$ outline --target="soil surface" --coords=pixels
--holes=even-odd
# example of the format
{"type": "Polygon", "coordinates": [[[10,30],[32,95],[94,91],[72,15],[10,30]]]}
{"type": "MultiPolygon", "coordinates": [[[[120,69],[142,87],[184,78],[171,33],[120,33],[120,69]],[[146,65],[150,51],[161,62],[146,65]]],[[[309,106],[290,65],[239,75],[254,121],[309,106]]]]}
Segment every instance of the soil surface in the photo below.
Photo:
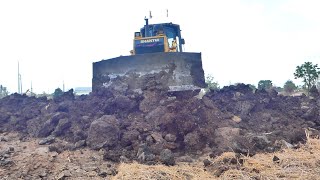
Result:
{"type": "Polygon", "coordinates": [[[25,95],[13,94],[0,100],[0,131],[3,137],[1,141],[1,167],[0,176],[9,179],[48,179],[72,177],[77,178],[95,177],[100,178],[116,175],[117,171],[114,165],[122,162],[129,163],[136,162],[147,165],[163,164],[170,166],[202,157],[207,154],[212,159],[224,152],[231,152],[242,155],[252,156],[258,153],[273,153],[285,148],[296,148],[302,143],[306,142],[306,132],[312,137],[319,135],[320,126],[320,100],[319,93],[313,93],[311,97],[303,96],[288,96],[278,95],[276,91],[252,90],[248,85],[240,84],[236,86],[229,86],[217,91],[210,92],[201,97],[193,96],[194,92],[167,93],[167,88],[156,79],[149,77],[141,91],[131,91],[122,81],[107,88],[98,89],[89,95],[75,96],[71,90],[58,97],[52,99],[31,97],[25,95]]]}

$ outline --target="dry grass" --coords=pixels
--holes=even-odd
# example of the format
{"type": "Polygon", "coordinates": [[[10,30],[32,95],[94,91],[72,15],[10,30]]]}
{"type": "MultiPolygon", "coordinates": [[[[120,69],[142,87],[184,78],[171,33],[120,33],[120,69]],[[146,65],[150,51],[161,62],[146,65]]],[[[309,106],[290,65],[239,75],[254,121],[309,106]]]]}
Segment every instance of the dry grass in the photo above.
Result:
{"type": "Polygon", "coordinates": [[[244,163],[240,170],[229,170],[224,173],[220,178],[225,179],[320,179],[320,139],[310,139],[309,137],[307,143],[298,149],[285,149],[280,152],[274,153],[262,154],[258,154],[253,157],[244,157],[244,163]],[[273,162],[273,156],[277,156],[280,160],[277,162],[273,162]]]}
{"type": "MultiPolygon", "coordinates": [[[[191,164],[180,164],[170,167],[161,165],[149,166],[136,163],[128,164],[121,164],[118,169],[119,171],[118,175],[113,178],[125,180],[134,179],[142,179],[146,180],[155,179],[160,179],[164,180],[171,179],[175,180],[182,179],[227,179],[225,180],[234,179],[261,179],[265,180],[274,179],[320,179],[320,139],[310,139],[309,137],[307,143],[298,149],[285,149],[279,152],[263,154],[258,154],[252,157],[243,157],[244,161],[243,165],[230,165],[229,170],[225,171],[218,177],[214,176],[214,169],[208,168],[208,172],[204,170],[203,164],[199,162],[191,164]],[[273,157],[276,156],[281,160],[277,162],[273,162],[273,157]]],[[[228,166],[228,164],[224,164],[223,160],[226,158],[230,158],[235,157],[235,154],[228,152],[212,160],[214,164],[223,164],[223,166],[228,166]]]]}
{"type": "Polygon", "coordinates": [[[152,166],[137,164],[139,163],[125,164],[120,164],[120,165],[118,169],[119,173],[114,177],[114,179],[121,180],[149,180],[153,179],[162,180],[170,180],[193,179],[201,179],[205,180],[208,179],[212,179],[215,177],[214,176],[207,172],[203,169],[200,164],[190,165],[186,163],[180,163],[179,165],[168,167],[169,166],[160,165],[156,165],[152,166]]]}

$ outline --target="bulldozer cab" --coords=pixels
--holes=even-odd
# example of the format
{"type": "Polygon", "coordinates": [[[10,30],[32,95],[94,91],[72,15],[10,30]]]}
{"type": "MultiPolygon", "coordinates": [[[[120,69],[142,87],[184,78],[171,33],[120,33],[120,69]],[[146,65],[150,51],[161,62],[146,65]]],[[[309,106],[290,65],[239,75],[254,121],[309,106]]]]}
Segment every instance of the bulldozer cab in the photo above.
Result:
{"type": "Polygon", "coordinates": [[[161,52],[183,52],[182,50],[182,46],[184,43],[184,39],[182,39],[181,34],[180,26],[176,24],[170,23],[150,24],[148,23],[148,19],[147,18],[145,19],[146,23],[145,26],[140,29],[140,32],[135,32],[134,37],[134,47],[132,52],[131,50],[131,54],[141,54],[161,52]]]}

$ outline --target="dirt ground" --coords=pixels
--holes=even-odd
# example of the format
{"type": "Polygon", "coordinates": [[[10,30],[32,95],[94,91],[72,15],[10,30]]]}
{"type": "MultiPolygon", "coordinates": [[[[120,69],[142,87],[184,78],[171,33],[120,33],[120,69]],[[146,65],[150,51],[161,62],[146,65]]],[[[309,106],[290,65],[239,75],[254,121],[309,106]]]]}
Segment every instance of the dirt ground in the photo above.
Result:
{"type": "Polygon", "coordinates": [[[83,149],[75,151],[64,151],[60,153],[49,151],[48,145],[39,145],[38,143],[39,139],[29,138],[21,140],[19,134],[14,133],[5,133],[0,135],[2,139],[0,143],[0,154],[1,160],[0,175],[1,179],[68,179],[104,179],[107,175],[111,175],[116,173],[115,167],[114,163],[110,162],[104,161],[100,152],[87,149],[83,149]]]}
{"type": "Polygon", "coordinates": [[[126,162],[115,163],[103,160],[103,154],[104,153],[86,148],[74,151],[66,151],[59,153],[49,151],[49,145],[38,145],[39,139],[30,138],[22,140],[20,135],[16,133],[2,133],[0,145],[0,179],[63,179],[111,179],[120,180],[143,179],[147,180],[152,179],[171,179],[175,180],[182,179],[281,179],[317,179],[320,175],[320,140],[308,138],[307,143],[297,148],[286,148],[274,153],[259,153],[251,157],[230,152],[226,152],[216,157],[211,157],[207,154],[195,159],[189,157],[189,162],[178,162],[173,166],[168,166],[160,164],[152,165],[145,165],[137,162],[125,163],[126,162]]]}

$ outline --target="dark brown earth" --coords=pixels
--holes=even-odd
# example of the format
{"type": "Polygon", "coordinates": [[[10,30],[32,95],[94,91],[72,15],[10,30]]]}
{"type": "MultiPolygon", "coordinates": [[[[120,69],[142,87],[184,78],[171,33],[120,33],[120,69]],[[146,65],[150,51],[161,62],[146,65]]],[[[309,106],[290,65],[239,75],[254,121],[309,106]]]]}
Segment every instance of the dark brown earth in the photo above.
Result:
{"type": "Polygon", "coordinates": [[[207,93],[202,98],[190,96],[186,93],[174,94],[167,94],[163,85],[160,86],[154,78],[150,77],[142,91],[132,91],[121,84],[97,90],[89,95],[74,96],[72,90],[66,92],[63,96],[53,99],[29,97],[25,95],[13,94],[0,100],[0,129],[1,133],[18,132],[21,140],[32,138],[41,138],[39,144],[47,145],[50,152],[62,153],[66,151],[73,151],[85,148],[89,148],[103,153],[103,159],[107,161],[120,162],[126,162],[137,161],[141,163],[150,165],[160,163],[173,166],[178,158],[188,156],[193,158],[209,152],[212,158],[226,151],[244,154],[253,155],[258,152],[274,152],[285,146],[294,146],[305,141],[305,131],[312,131],[312,135],[319,135],[320,125],[320,96],[316,93],[312,96],[298,96],[294,97],[278,95],[276,91],[258,90],[254,92],[248,85],[240,84],[236,86],[229,86],[217,91],[207,93]]]}
{"type": "MultiPolygon", "coordinates": [[[[39,145],[39,140],[34,138],[28,138],[24,137],[23,140],[21,135],[17,133],[2,133],[0,135],[5,141],[0,141],[0,180],[9,180],[13,179],[17,180],[31,179],[29,180],[40,179],[60,180],[67,179],[105,179],[105,177],[116,175],[117,171],[114,163],[103,160],[101,151],[93,151],[87,148],[71,151],[65,151],[57,153],[56,151],[51,151],[51,145],[39,145]]],[[[56,144],[66,144],[68,143],[61,140],[56,140],[56,144]]]]}

